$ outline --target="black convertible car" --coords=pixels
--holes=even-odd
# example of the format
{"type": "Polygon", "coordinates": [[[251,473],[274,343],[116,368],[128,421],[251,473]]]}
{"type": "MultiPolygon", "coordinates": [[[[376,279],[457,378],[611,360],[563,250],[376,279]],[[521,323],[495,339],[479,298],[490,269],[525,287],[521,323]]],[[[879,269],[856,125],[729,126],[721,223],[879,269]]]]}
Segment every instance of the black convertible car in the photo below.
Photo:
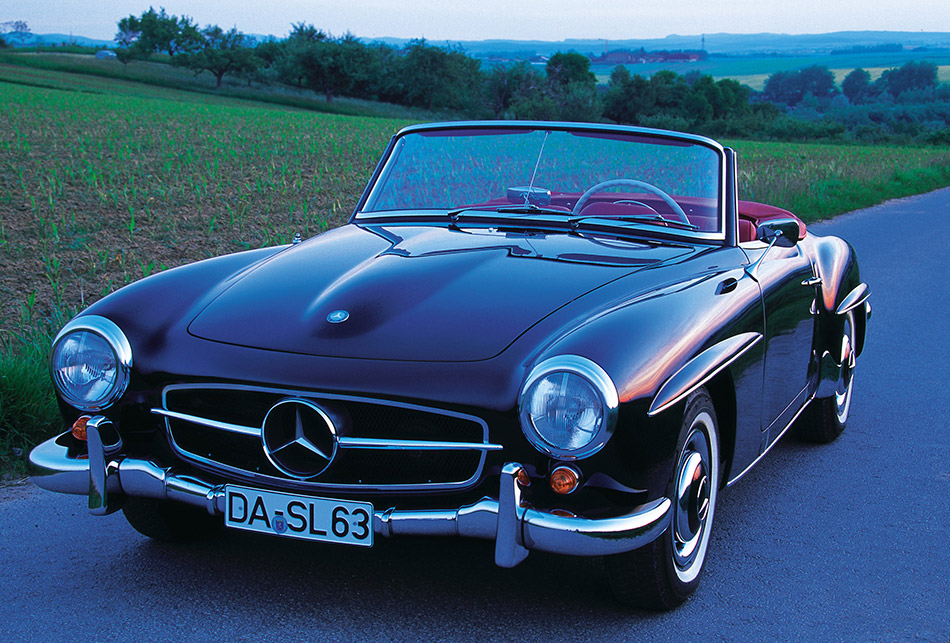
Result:
{"type": "Polygon", "coordinates": [[[870,308],[852,247],[837,237],[814,237],[789,211],[737,199],[735,152],[703,137],[638,128],[552,123],[476,122],[410,126],[394,136],[347,225],[304,241],[211,259],[151,276],[102,299],[67,324],[55,339],[50,364],[67,431],[35,448],[30,457],[34,483],[49,490],[87,495],[93,514],[122,510],[134,528],[152,538],[178,540],[208,535],[222,525],[279,536],[364,546],[383,536],[463,536],[494,540],[496,564],[514,567],[533,549],[579,556],[605,556],[610,583],[621,602],[657,609],[671,608],[695,591],[705,563],[719,490],[738,481],[792,427],[804,439],[826,443],[838,437],[848,418],[855,361],[862,351],[870,308]]]}

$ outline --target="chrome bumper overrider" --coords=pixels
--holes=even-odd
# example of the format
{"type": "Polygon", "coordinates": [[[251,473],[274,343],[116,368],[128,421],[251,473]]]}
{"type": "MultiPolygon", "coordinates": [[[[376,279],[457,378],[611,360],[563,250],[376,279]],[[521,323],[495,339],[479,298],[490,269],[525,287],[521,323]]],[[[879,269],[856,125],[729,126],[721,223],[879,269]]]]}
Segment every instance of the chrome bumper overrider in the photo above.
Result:
{"type": "MultiPolygon", "coordinates": [[[[502,470],[499,499],[486,497],[474,503],[455,509],[400,510],[393,508],[374,511],[374,533],[381,537],[412,535],[473,537],[495,540],[495,563],[504,568],[516,565],[532,550],[579,556],[607,555],[633,550],[654,540],[669,526],[671,501],[663,498],[633,508],[621,516],[598,519],[560,515],[522,504],[521,489],[516,477],[521,465],[509,462],[502,470]]],[[[111,422],[99,416],[87,424],[89,459],[69,457],[65,435],[45,441],[30,453],[29,461],[32,482],[45,489],[65,493],[88,495],[90,512],[98,515],[110,513],[118,508],[123,495],[173,500],[204,508],[213,515],[224,515],[225,509],[225,486],[211,483],[196,476],[177,473],[173,468],[163,468],[149,461],[120,455],[121,442],[111,422]]]]}

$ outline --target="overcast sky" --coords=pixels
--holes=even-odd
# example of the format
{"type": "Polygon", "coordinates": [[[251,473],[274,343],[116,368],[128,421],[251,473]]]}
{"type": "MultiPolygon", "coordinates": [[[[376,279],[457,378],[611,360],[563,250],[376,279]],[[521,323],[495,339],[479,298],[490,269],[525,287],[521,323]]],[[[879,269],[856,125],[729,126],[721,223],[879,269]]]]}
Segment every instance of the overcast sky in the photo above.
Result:
{"type": "MultiPolygon", "coordinates": [[[[864,30],[950,32],[950,3],[946,0],[912,0],[903,4],[887,0],[432,0],[264,0],[233,2],[222,0],[159,0],[154,7],[164,6],[169,14],[190,16],[202,26],[214,23],[226,28],[235,26],[244,33],[286,35],[292,22],[309,22],[337,36],[349,31],[360,37],[423,37],[431,41],[502,39],[532,40],[660,38],[671,34],[690,35],[718,33],[777,33],[798,34],[864,30]]],[[[112,40],[119,19],[130,14],[138,15],[148,8],[149,0],[0,0],[0,22],[25,19],[33,33],[62,33],[112,40]]]]}

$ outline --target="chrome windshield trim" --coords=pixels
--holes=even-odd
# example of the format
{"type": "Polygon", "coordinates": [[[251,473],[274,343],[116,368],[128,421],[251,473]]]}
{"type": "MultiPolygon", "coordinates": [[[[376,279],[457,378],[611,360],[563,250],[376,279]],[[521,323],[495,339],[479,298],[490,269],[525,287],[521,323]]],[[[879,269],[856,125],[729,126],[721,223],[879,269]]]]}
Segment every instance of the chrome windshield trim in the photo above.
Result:
{"type": "Polygon", "coordinates": [[[694,237],[686,231],[677,231],[679,236],[706,241],[726,242],[726,209],[727,179],[725,146],[714,140],[700,135],[637,126],[543,121],[459,121],[455,122],[441,122],[412,125],[402,129],[395,134],[389,147],[351,216],[350,222],[364,222],[376,220],[384,220],[388,217],[399,218],[399,214],[379,214],[386,211],[366,210],[367,204],[372,203],[377,196],[378,190],[391,170],[408,135],[439,131],[450,132],[454,130],[506,130],[511,132],[554,131],[595,135],[623,134],[637,136],[652,137],[660,141],[677,141],[706,147],[715,152],[719,159],[718,186],[719,196],[716,210],[720,225],[719,232],[696,233],[694,237]]]}

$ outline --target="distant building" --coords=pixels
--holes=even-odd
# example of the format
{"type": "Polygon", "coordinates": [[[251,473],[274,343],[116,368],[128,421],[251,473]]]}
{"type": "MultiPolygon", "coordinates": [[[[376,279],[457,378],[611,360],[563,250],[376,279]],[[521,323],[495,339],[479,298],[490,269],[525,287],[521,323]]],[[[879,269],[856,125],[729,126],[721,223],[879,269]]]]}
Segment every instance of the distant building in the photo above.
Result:
{"type": "Polygon", "coordinates": [[[620,49],[606,52],[600,56],[590,56],[591,64],[604,65],[633,64],[670,62],[698,62],[707,58],[707,52],[691,50],[685,51],[654,51],[648,52],[642,49],[633,51],[620,49]]]}
{"type": "Polygon", "coordinates": [[[101,60],[114,59],[118,58],[115,52],[108,49],[103,49],[95,52],[95,58],[101,60]]]}

